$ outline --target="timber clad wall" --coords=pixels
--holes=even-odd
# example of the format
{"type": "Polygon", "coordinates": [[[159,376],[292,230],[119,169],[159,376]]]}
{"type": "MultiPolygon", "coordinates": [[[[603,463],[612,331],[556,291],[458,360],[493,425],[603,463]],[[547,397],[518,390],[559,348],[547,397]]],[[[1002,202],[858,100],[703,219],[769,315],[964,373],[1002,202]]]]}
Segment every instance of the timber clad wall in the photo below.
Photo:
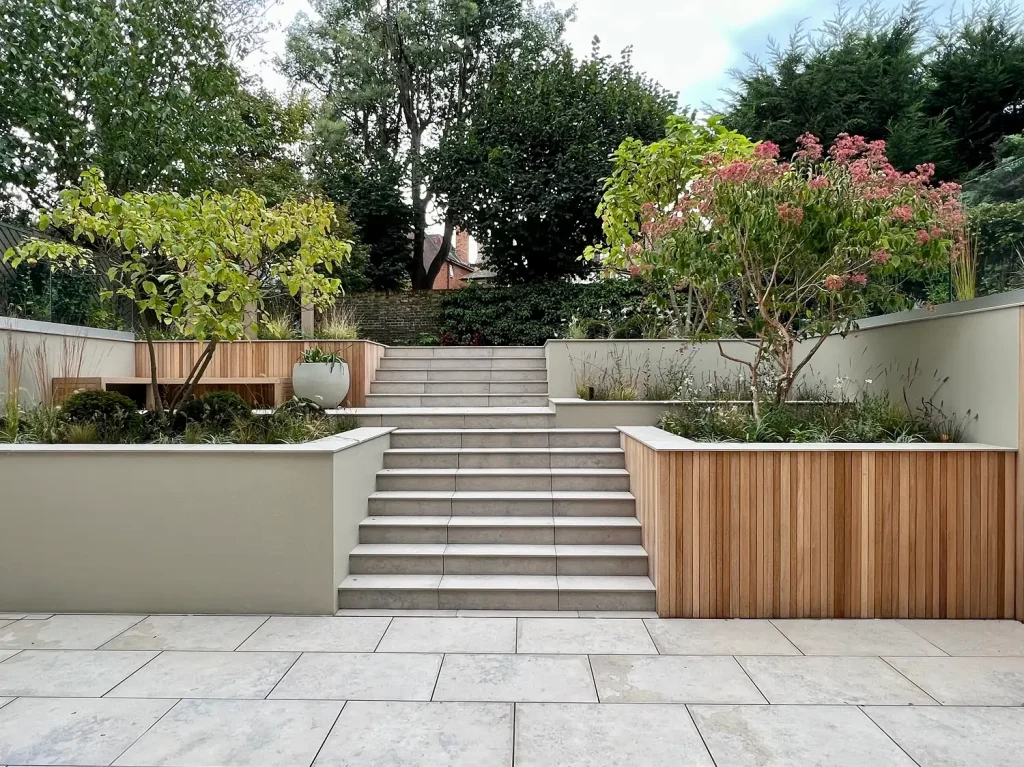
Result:
{"type": "MultiPolygon", "coordinates": [[[[338,351],[349,365],[351,382],[350,393],[345,402],[351,407],[363,407],[368,390],[385,348],[373,342],[358,340],[354,341],[243,341],[219,344],[205,373],[204,378],[291,378],[293,366],[304,350],[316,346],[328,351],[338,351]]],[[[203,343],[189,341],[159,341],[155,343],[157,371],[161,378],[185,378],[203,349],[203,343]]],[[[135,346],[136,377],[150,377],[150,367],[147,344],[138,341],[135,346]]]]}
{"type": "Polygon", "coordinates": [[[662,617],[1014,618],[1017,592],[1016,452],[1008,450],[806,450],[773,449],[656,451],[624,434],[626,459],[662,617]]]}
{"type": "Polygon", "coordinates": [[[360,337],[385,344],[416,341],[423,335],[440,336],[440,306],[442,295],[439,291],[403,291],[394,293],[362,293],[348,295],[338,300],[338,306],[354,313],[360,332],[360,337]]]}

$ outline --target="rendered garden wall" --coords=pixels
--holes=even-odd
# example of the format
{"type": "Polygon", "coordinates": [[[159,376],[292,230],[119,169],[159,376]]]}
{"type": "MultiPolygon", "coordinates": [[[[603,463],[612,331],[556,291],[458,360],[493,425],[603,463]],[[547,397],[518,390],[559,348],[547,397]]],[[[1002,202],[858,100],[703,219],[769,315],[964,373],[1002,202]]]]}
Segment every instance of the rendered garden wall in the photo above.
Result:
{"type": "Polygon", "coordinates": [[[266,613],[334,615],[338,585],[347,574],[348,553],[357,542],[358,523],[367,515],[367,499],[389,443],[389,428],[364,428],[306,445],[84,445],[78,446],[0,445],[0,485],[3,489],[0,543],[0,611],[166,613],[266,613]]]}

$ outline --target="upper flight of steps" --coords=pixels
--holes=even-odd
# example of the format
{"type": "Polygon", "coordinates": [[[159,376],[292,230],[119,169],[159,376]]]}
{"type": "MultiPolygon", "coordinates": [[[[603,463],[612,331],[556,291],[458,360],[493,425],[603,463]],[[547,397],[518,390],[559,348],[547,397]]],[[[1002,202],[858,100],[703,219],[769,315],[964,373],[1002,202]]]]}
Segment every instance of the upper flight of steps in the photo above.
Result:
{"type": "Polygon", "coordinates": [[[377,491],[369,499],[369,516],[360,526],[360,543],[350,554],[350,576],[340,585],[339,603],[342,608],[544,610],[654,610],[656,593],[648,575],[648,563],[616,429],[509,429],[398,429],[391,434],[391,449],[385,453],[385,467],[377,476],[377,491]]]}
{"type": "Polygon", "coordinates": [[[545,360],[543,347],[389,347],[382,359],[366,400],[366,408],[504,408],[548,408],[545,360]]]}

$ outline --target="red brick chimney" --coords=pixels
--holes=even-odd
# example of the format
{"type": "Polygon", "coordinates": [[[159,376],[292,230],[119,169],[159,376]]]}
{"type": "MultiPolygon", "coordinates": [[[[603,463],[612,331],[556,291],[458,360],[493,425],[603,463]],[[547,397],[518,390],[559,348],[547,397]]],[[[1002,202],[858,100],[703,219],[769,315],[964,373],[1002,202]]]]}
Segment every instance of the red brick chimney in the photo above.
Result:
{"type": "Polygon", "coordinates": [[[455,235],[456,239],[455,248],[459,260],[467,264],[470,264],[470,237],[469,233],[460,229],[456,229],[455,235]]]}

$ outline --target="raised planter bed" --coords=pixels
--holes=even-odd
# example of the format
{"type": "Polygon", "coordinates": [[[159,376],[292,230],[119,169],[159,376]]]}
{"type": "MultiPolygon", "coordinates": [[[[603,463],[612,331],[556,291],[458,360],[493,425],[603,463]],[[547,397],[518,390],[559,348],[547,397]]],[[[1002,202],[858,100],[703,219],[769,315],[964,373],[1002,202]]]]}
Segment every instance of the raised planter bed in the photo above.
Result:
{"type": "Polygon", "coordinates": [[[747,444],[695,443],[652,427],[621,428],[626,460],[662,617],[739,618],[1022,618],[1016,602],[1022,588],[1015,450],[976,444],[747,444]]]}

